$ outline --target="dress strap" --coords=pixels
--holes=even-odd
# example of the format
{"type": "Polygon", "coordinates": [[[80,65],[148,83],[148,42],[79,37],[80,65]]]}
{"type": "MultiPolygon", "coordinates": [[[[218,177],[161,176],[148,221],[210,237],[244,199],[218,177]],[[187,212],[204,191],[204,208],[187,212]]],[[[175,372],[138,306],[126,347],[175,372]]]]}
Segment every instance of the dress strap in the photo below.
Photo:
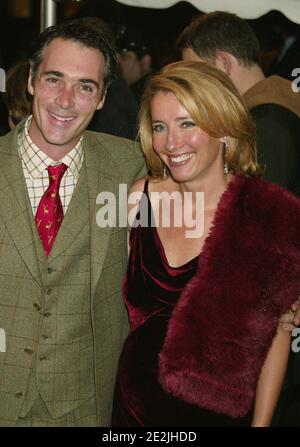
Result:
{"type": "Polygon", "coordinates": [[[144,185],[143,193],[149,198],[148,194],[148,190],[149,180],[150,179],[146,178],[144,185]]]}

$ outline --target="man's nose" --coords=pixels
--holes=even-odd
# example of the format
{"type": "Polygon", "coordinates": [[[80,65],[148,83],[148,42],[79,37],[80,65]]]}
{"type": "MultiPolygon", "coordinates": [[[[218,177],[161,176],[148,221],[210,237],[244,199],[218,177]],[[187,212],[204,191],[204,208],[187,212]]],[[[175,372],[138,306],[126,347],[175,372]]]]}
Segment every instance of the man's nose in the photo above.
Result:
{"type": "Polygon", "coordinates": [[[74,95],[73,88],[70,86],[63,86],[60,91],[56,98],[56,104],[60,107],[64,109],[68,109],[74,106],[74,95]]]}

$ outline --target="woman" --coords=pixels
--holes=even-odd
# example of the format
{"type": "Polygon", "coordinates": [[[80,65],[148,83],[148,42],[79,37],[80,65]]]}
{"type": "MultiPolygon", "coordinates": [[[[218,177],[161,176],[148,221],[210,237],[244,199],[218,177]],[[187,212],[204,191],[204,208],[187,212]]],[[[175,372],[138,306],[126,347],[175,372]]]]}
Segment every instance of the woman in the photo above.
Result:
{"type": "Polygon", "coordinates": [[[300,204],[297,198],[281,188],[259,179],[260,169],[256,162],[254,127],[243,101],[229,79],[216,69],[200,62],[177,62],[166,67],[149,81],[144,95],[140,117],[140,141],[153,176],[134,183],[131,192],[143,192],[138,213],[130,234],[130,250],[128,271],[124,287],[124,296],[132,327],[121,356],[115,394],[113,425],[181,426],[270,425],[285,373],[290,344],[290,335],[278,326],[279,319],[297,297],[300,289],[300,204]],[[180,219],[178,203],[170,204],[170,195],[175,193],[182,198],[182,217],[188,206],[194,211],[190,221],[180,219]],[[165,208],[172,210],[169,225],[164,225],[162,212],[165,208]],[[199,192],[204,193],[204,206],[199,214],[199,192]],[[150,212],[145,226],[145,211],[150,212]],[[164,193],[157,203],[157,193],[164,193]],[[203,217],[203,226],[196,225],[203,217]],[[196,215],[194,231],[191,224],[196,215]]]}

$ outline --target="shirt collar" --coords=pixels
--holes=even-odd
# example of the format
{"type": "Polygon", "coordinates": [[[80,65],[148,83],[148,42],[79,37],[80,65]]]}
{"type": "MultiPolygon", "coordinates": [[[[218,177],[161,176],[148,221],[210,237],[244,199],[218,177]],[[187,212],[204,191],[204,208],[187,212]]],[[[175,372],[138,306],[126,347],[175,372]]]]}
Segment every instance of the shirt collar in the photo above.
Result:
{"type": "Polygon", "coordinates": [[[23,130],[18,137],[18,146],[20,158],[21,158],[29,175],[33,179],[40,178],[44,170],[46,170],[49,165],[56,165],[64,162],[68,167],[76,180],[78,179],[83,159],[83,138],[82,136],[76,146],[59,161],[55,161],[49,157],[34,144],[29,134],[29,129],[32,118],[32,115],[27,119],[23,130]]]}

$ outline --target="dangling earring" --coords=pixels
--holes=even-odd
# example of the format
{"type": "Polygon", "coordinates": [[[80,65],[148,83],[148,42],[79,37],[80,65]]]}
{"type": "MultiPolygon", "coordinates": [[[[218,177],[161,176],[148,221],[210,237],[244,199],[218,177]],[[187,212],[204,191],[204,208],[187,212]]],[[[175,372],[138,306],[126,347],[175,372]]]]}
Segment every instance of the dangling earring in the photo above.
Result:
{"type": "Polygon", "coordinates": [[[163,172],[163,179],[166,179],[167,177],[167,168],[165,164],[164,163],[163,172]]]}
{"type": "Polygon", "coordinates": [[[224,173],[226,176],[229,172],[228,163],[227,165],[226,158],[226,154],[228,146],[228,144],[227,137],[224,137],[223,148],[223,157],[224,169],[224,173]]]}

